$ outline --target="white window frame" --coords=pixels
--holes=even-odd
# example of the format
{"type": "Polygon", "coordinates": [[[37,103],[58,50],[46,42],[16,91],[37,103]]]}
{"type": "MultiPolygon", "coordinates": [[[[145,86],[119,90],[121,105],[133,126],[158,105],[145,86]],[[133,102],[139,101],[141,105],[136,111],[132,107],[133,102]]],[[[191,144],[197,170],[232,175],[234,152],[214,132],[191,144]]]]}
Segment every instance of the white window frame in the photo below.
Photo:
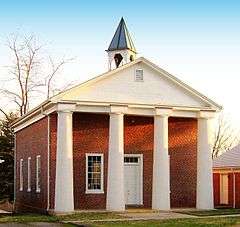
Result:
{"type": "Polygon", "coordinates": [[[134,78],[135,82],[144,82],[144,73],[143,69],[139,68],[136,68],[135,71],[134,78]],[[141,79],[137,79],[137,73],[138,69],[140,71],[142,71],[142,79],[140,80],[141,79]]]}
{"type": "Polygon", "coordinates": [[[85,180],[86,184],[85,183],[86,189],[85,193],[88,194],[99,194],[104,193],[104,157],[103,153],[86,153],[86,176],[85,180]],[[90,157],[91,156],[100,156],[101,158],[101,189],[88,189],[88,157],[90,157]]]}
{"type": "Polygon", "coordinates": [[[39,193],[40,193],[41,189],[41,183],[40,185],[41,175],[39,176],[38,168],[39,169],[40,167],[40,173],[41,171],[41,157],[42,156],[38,155],[36,157],[36,192],[39,193]],[[39,181],[39,185],[38,183],[39,181]]]}
{"type": "Polygon", "coordinates": [[[23,191],[23,159],[20,159],[19,166],[19,191],[23,191]]]}
{"type": "Polygon", "coordinates": [[[31,192],[31,157],[28,157],[27,168],[28,169],[27,176],[27,192],[31,192]]]}

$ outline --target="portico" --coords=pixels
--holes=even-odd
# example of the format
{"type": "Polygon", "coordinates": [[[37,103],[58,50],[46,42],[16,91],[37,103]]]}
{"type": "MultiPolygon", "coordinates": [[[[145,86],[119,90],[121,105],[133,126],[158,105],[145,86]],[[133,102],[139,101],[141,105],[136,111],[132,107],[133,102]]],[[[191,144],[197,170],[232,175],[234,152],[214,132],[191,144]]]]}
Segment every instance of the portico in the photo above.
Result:
{"type": "Polygon", "coordinates": [[[196,110],[184,111],[174,108],[158,107],[154,106],[148,107],[142,106],[140,107],[128,105],[98,104],[85,105],[61,103],[57,105],[58,119],[58,126],[57,141],[63,141],[57,143],[56,168],[55,205],[55,212],[70,212],[74,211],[74,192],[73,177],[72,118],[72,114],[78,112],[80,113],[94,109],[94,113],[105,114],[109,114],[109,136],[108,163],[107,178],[106,205],[106,209],[110,211],[125,211],[124,182],[124,116],[145,116],[154,118],[154,136],[152,174],[152,209],[161,210],[170,210],[170,168],[168,146],[168,117],[175,117],[196,118],[198,122],[198,127],[197,166],[197,182],[196,207],[199,209],[213,209],[213,203],[211,163],[211,133],[210,128],[211,124],[211,120],[214,116],[214,112],[201,110],[196,110]]]}

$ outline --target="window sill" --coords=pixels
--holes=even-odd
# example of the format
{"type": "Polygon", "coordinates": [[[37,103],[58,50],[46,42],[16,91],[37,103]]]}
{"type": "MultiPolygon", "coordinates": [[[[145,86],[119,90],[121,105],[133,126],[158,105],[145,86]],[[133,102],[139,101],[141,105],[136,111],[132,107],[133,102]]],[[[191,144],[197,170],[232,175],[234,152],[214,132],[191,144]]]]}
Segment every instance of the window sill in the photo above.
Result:
{"type": "Polygon", "coordinates": [[[104,194],[104,191],[102,190],[89,190],[85,191],[85,194],[104,194]]]}

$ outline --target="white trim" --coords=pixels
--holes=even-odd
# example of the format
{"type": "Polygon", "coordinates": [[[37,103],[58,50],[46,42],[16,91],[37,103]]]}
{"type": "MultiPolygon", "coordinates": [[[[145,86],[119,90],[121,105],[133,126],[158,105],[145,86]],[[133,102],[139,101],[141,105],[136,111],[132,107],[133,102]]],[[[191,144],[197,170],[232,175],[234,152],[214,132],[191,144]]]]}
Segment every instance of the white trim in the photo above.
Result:
{"type": "Polygon", "coordinates": [[[21,121],[16,123],[17,124],[12,126],[14,130],[14,132],[17,132],[30,125],[42,119],[48,115],[54,112],[55,110],[56,112],[56,105],[54,106],[53,107],[49,109],[44,111],[40,111],[39,113],[35,113],[35,114],[32,118],[30,114],[29,116],[27,115],[26,114],[26,118],[22,119],[22,122],[24,119],[24,122],[21,123],[21,121]],[[29,119],[27,119],[27,116],[28,116],[29,119]]]}
{"type": "Polygon", "coordinates": [[[31,192],[31,157],[28,157],[27,166],[27,192],[31,192]]]}
{"type": "Polygon", "coordinates": [[[96,113],[111,113],[111,106],[113,105],[118,106],[116,105],[128,107],[127,108],[126,114],[130,115],[155,116],[155,108],[160,108],[171,109],[173,110],[171,116],[174,117],[180,117],[199,118],[199,111],[204,111],[215,112],[215,110],[207,107],[198,107],[184,106],[180,106],[160,105],[156,103],[151,105],[142,103],[122,103],[114,102],[116,103],[106,102],[87,101],[75,100],[62,100],[58,103],[54,103],[54,106],[49,109],[42,112],[36,113],[36,115],[31,118],[29,117],[22,122],[17,122],[15,126],[13,124],[14,132],[17,132],[30,125],[42,119],[53,112],[57,111],[59,105],[65,104],[66,108],[68,103],[70,109],[75,112],[96,113]],[[77,106],[72,110],[73,104],[77,106]]]}
{"type": "MultiPolygon", "coordinates": [[[[124,154],[124,157],[137,157],[141,160],[139,160],[140,170],[140,203],[135,205],[143,205],[143,154],[124,154]]],[[[133,164],[135,163],[131,163],[129,164],[133,164]]],[[[125,163],[124,164],[125,166],[125,163]]]]}
{"type": "Polygon", "coordinates": [[[19,166],[19,191],[23,191],[23,182],[24,184],[23,180],[24,182],[23,177],[23,159],[20,159],[19,166]]]}
{"type": "Polygon", "coordinates": [[[40,184],[41,180],[41,173],[39,177],[39,173],[38,170],[40,167],[40,174],[41,172],[41,157],[42,156],[38,155],[36,157],[36,192],[39,193],[40,193],[41,189],[41,182],[40,184]],[[39,181],[39,185],[38,183],[39,181]]]}
{"type": "Polygon", "coordinates": [[[85,180],[85,191],[86,189],[85,193],[88,194],[100,194],[104,193],[104,154],[102,153],[86,153],[85,156],[86,167],[85,172],[86,170],[85,175],[86,175],[85,180]],[[99,189],[88,189],[88,157],[90,156],[100,156],[101,158],[101,187],[100,191],[99,189]]]}

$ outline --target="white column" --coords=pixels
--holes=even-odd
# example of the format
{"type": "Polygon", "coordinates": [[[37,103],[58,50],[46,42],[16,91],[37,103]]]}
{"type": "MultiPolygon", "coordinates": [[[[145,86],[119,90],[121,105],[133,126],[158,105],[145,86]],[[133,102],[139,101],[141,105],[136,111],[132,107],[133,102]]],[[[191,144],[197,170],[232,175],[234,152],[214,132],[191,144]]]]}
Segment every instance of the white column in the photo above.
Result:
{"type": "Polygon", "coordinates": [[[212,154],[211,156],[212,148],[212,139],[211,122],[212,124],[210,117],[213,117],[211,115],[207,113],[202,112],[199,114],[198,123],[198,138],[197,145],[198,143],[197,150],[197,195],[196,208],[199,209],[212,209],[214,208],[213,197],[213,187],[212,164],[212,154]]]}
{"type": "Polygon", "coordinates": [[[74,212],[74,206],[73,183],[73,157],[72,124],[72,112],[70,111],[62,110],[58,112],[57,135],[57,143],[56,166],[56,171],[55,194],[55,213],[70,212],[74,212]]]}
{"type": "Polygon", "coordinates": [[[108,165],[108,170],[107,193],[107,198],[106,209],[110,211],[125,211],[124,186],[124,151],[123,128],[124,128],[123,121],[123,113],[119,112],[110,113],[110,121],[109,138],[109,142],[108,165]]]}
{"type": "Polygon", "coordinates": [[[162,110],[158,109],[160,110],[156,110],[156,114],[154,117],[154,142],[153,163],[153,167],[152,202],[152,209],[163,210],[170,210],[170,170],[168,150],[168,118],[169,110],[162,110]]]}

